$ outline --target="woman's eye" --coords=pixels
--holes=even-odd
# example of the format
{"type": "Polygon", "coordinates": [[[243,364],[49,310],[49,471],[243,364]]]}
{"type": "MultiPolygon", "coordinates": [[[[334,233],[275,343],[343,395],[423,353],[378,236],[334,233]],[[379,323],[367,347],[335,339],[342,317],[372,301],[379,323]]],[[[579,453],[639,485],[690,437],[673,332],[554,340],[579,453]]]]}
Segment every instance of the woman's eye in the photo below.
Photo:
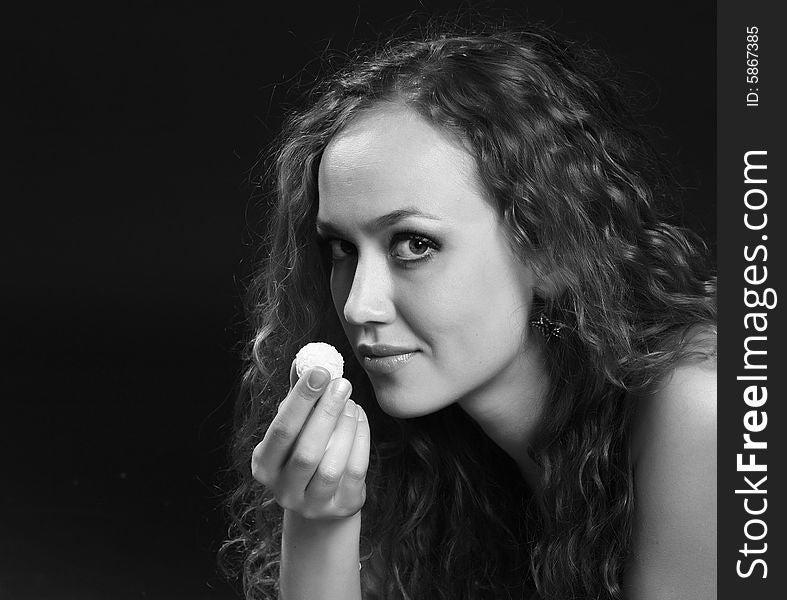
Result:
{"type": "MultiPolygon", "coordinates": [[[[438,245],[428,238],[414,233],[403,232],[394,236],[391,242],[390,255],[401,264],[413,263],[433,258],[433,254],[439,249],[438,245]]],[[[320,240],[321,247],[327,247],[330,253],[331,262],[338,262],[357,254],[357,250],[353,244],[344,240],[336,239],[320,240]]]]}
{"type": "Polygon", "coordinates": [[[395,237],[393,244],[392,253],[394,257],[404,262],[413,262],[432,258],[432,256],[437,249],[437,245],[429,239],[419,235],[411,233],[406,233],[395,237]]]}
{"type": "Polygon", "coordinates": [[[354,246],[350,243],[346,241],[337,239],[336,239],[326,241],[329,246],[331,254],[331,259],[334,261],[344,259],[346,256],[354,254],[355,250],[354,246]]]}

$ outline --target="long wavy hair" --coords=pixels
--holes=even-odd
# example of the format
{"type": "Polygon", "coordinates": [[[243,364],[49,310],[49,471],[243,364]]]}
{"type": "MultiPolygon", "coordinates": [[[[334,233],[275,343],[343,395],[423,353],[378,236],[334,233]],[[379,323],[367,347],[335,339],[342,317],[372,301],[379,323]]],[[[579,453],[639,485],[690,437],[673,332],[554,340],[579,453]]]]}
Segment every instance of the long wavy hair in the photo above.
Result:
{"type": "Polygon", "coordinates": [[[369,412],[373,444],[362,530],[362,581],[365,597],[382,598],[618,598],[631,536],[634,502],[629,426],[636,399],[649,392],[668,369],[691,354],[716,352],[711,348],[699,350],[688,341],[697,324],[715,328],[715,281],[707,261],[707,248],[694,234],[668,221],[663,207],[672,206],[673,194],[661,164],[616,84],[606,75],[606,61],[543,30],[436,36],[393,43],[352,61],[316,86],[306,109],[291,115],[278,141],[269,174],[272,189],[268,225],[258,266],[248,288],[249,339],[235,417],[234,458],[238,484],[227,500],[232,524],[219,558],[229,576],[241,576],[247,599],[277,597],[282,512],[270,494],[250,476],[249,459],[286,393],[291,359],[302,344],[321,339],[338,347],[347,361],[346,375],[354,385],[353,398],[369,412]],[[315,239],[318,165],[327,143],[359,113],[382,101],[404,104],[430,123],[454,134],[474,156],[478,175],[508,233],[512,248],[561,282],[558,294],[536,300],[535,309],[566,325],[562,336],[545,344],[552,383],[537,440],[529,450],[541,473],[538,487],[529,490],[514,464],[457,405],[421,418],[401,420],[385,415],[376,404],[373,390],[344,336],[329,291],[330,262],[315,239]]]}

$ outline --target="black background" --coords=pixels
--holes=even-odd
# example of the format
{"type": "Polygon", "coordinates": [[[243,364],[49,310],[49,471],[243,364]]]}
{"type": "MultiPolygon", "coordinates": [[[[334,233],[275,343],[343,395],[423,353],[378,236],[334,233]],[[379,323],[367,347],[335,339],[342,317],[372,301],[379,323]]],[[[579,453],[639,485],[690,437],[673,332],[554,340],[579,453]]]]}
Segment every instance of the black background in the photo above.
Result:
{"type": "MultiPolygon", "coordinates": [[[[258,152],[277,130],[283,110],[296,103],[295,84],[308,84],[321,70],[320,56],[339,56],[356,42],[378,39],[409,15],[411,22],[456,8],[456,3],[404,2],[381,8],[371,1],[314,7],[294,2],[283,6],[136,2],[125,6],[35,5],[0,16],[2,137],[3,330],[0,501],[0,599],[185,598],[236,598],[215,570],[215,552],[225,530],[218,504],[243,327],[240,297],[261,212],[248,202],[252,190],[243,182],[258,152]]],[[[662,151],[673,160],[685,191],[686,222],[715,241],[715,12],[713,3],[562,2],[463,3],[461,7],[508,8],[509,18],[544,20],[569,37],[588,40],[618,61],[649,107],[649,120],[663,131],[662,151]]]]}

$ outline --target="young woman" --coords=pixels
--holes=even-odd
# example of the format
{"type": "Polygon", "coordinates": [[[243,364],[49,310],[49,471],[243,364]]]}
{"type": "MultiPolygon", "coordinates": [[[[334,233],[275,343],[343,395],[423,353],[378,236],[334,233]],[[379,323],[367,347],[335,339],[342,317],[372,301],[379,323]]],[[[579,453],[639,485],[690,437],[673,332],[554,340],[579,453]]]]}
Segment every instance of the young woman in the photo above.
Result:
{"type": "Polygon", "coordinates": [[[234,451],[241,480],[231,499],[233,535],[222,550],[224,557],[240,556],[247,598],[529,598],[712,598],[715,592],[715,282],[706,264],[705,248],[692,234],[663,220],[660,209],[669,199],[655,158],[615,87],[594,71],[591,63],[545,33],[498,32],[479,36],[446,36],[391,45],[336,74],[317,89],[312,106],[291,118],[281,137],[273,176],[276,193],[262,263],[250,289],[253,332],[238,408],[234,451]],[[295,378],[291,359],[309,341],[327,341],[341,350],[346,362],[345,378],[331,380],[321,367],[295,378]]]}

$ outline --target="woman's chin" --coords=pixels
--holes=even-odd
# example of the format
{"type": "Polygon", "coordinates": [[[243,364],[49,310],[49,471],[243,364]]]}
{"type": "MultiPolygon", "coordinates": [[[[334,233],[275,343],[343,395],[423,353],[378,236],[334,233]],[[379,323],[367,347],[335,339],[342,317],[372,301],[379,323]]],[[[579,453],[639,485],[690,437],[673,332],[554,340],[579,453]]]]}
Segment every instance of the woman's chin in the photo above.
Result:
{"type": "Polygon", "coordinates": [[[445,407],[445,403],[438,402],[422,393],[405,392],[404,390],[395,390],[388,387],[380,389],[375,385],[375,396],[379,406],[383,412],[392,417],[403,419],[415,418],[427,415],[435,412],[445,407]]]}

